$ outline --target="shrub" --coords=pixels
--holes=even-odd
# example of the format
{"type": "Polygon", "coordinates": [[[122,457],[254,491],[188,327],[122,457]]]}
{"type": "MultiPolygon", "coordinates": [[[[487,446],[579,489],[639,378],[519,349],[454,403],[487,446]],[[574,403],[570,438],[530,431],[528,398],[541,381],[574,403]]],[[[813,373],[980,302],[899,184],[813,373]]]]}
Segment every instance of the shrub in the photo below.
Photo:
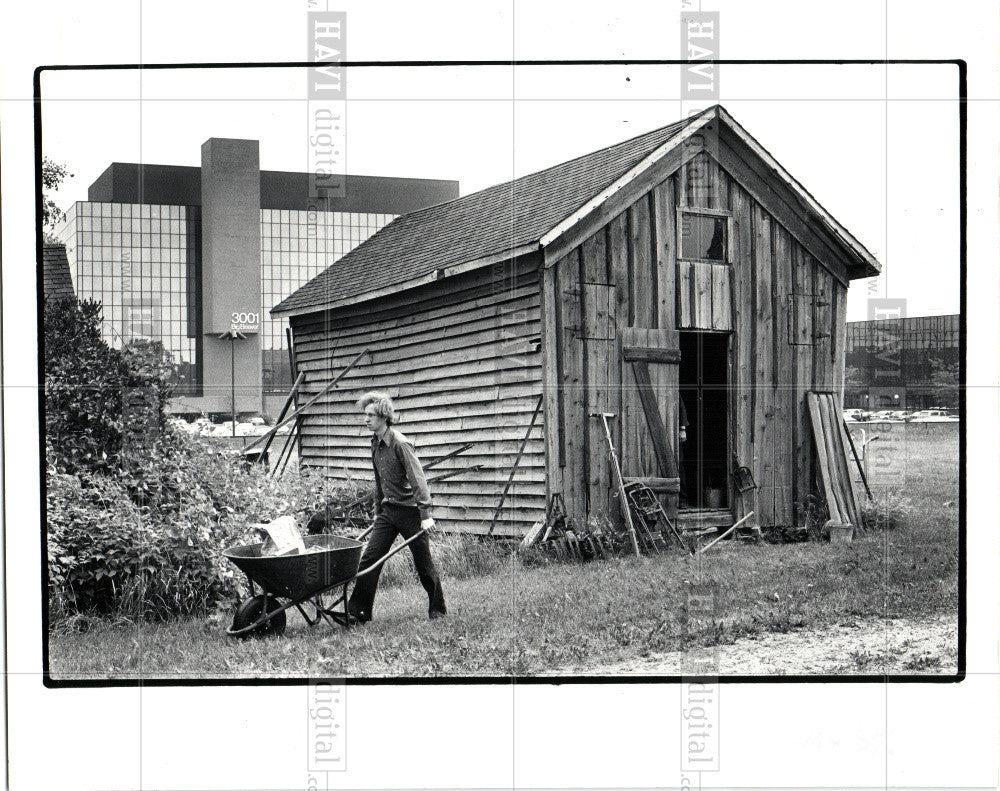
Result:
{"type": "Polygon", "coordinates": [[[138,506],[115,478],[85,473],[78,477],[51,470],[47,476],[49,592],[50,614],[54,620],[77,614],[95,614],[161,620],[172,615],[189,615],[204,612],[231,592],[226,581],[216,573],[212,530],[179,522],[166,525],[159,524],[150,509],[138,506]]]}
{"type": "Polygon", "coordinates": [[[79,303],[74,297],[46,301],[44,311],[46,438],[47,462],[61,472],[118,470],[129,463],[123,457],[130,435],[141,445],[162,429],[165,405],[171,389],[168,383],[170,370],[161,344],[142,341],[133,343],[121,350],[112,348],[101,337],[101,304],[90,299],[79,303]]]}
{"type": "Polygon", "coordinates": [[[172,616],[204,614],[242,594],[243,576],[221,553],[230,545],[258,539],[254,524],[268,522],[283,514],[293,514],[301,525],[321,501],[355,499],[364,485],[333,483],[310,471],[280,479],[271,478],[262,466],[245,467],[238,453],[214,448],[169,427],[148,448],[128,455],[130,465],[114,476],[91,472],[69,475],[50,466],[47,479],[49,587],[50,616],[55,620],[79,614],[100,614],[126,618],[162,620],[172,616]]]}

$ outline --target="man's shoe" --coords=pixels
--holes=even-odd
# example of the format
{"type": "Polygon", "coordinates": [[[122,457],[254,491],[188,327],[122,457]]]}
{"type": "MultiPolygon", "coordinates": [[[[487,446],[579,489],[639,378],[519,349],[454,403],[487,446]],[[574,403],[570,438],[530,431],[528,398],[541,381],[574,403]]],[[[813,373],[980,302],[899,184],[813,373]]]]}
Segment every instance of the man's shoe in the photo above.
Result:
{"type": "Polygon", "coordinates": [[[429,619],[433,620],[445,617],[447,613],[444,611],[433,610],[429,612],[429,619]]]}
{"type": "Polygon", "coordinates": [[[350,613],[346,614],[339,612],[334,612],[330,614],[334,621],[335,621],[341,625],[346,626],[362,625],[371,619],[350,613]]]}

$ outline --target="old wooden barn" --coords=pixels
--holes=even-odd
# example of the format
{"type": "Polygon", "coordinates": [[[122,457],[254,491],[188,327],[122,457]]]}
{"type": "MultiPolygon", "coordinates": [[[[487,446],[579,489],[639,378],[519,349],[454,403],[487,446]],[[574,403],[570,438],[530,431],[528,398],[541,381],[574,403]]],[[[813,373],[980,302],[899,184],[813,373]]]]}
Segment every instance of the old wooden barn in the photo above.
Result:
{"type": "Polygon", "coordinates": [[[847,289],[851,280],[876,275],[880,268],[874,257],[720,106],[699,115],[528,176],[400,217],[277,306],[272,313],[290,317],[297,370],[304,373],[303,398],[318,392],[365,348],[372,351],[302,418],[300,459],[335,476],[370,477],[369,437],[353,405],[362,391],[381,388],[393,396],[401,416],[399,428],[415,441],[422,459],[438,456],[470,441],[474,447],[438,467],[439,471],[476,468],[433,484],[436,514],[445,528],[486,531],[523,440],[528,437],[495,533],[517,536],[543,516],[549,495],[561,493],[570,517],[619,516],[603,428],[593,412],[613,412],[612,428],[626,477],[647,479],[675,511],[680,479],[685,479],[681,517],[730,524],[745,507],[733,488],[734,464],[749,466],[759,487],[756,510],[761,525],[802,525],[805,496],[822,489],[806,397],[809,391],[843,392],[847,289]],[[686,443],[678,442],[681,401],[689,423],[686,443]]]}

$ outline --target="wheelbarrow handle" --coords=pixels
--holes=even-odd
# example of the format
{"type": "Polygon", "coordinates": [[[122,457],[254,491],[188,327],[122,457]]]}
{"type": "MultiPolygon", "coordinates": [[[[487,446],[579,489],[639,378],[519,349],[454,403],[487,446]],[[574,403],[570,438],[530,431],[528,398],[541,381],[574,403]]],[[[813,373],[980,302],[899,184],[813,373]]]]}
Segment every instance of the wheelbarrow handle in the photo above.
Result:
{"type": "MultiPolygon", "coordinates": [[[[426,532],[426,528],[421,528],[419,531],[401,544],[384,555],[378,560],[362,571],[359,571],[355,578],[357,579],[366,574],[379,567],[392,556],[397,553],[426,532]]],[[[367,531],[366,533],[362,535],[367,535],[367,531]]]]}

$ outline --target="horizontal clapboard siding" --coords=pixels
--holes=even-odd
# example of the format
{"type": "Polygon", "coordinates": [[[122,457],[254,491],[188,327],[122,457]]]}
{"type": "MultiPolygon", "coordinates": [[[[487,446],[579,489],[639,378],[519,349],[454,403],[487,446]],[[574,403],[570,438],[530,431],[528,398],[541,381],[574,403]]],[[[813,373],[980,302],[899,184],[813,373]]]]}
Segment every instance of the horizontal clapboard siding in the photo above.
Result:
{"type": "MultiPolygon", "coordinates": [[[[436,516],[443,529],[477,533],[486,531],[529,425],[542,388],[541,326],[538,257],[529,256],[494,268],[448,278],[436,284],[371,302],[291,319],[297,368],[306,373],[301,399],[315,396],[362,351],[371,351],[302,417],[301,462],[336,478],[371,480],[370,437],[354,402],[370,389],[389,393],[399,413],[398,429],[413,440],[424,462],[470,442],[474,447],[428,472],[428,477],[475,466],[482,468],[431,484],[436,516]]],[[[520,536],[545,513],[544,417],[539,414],[519,464],[494,534],[520,536]]]]}

